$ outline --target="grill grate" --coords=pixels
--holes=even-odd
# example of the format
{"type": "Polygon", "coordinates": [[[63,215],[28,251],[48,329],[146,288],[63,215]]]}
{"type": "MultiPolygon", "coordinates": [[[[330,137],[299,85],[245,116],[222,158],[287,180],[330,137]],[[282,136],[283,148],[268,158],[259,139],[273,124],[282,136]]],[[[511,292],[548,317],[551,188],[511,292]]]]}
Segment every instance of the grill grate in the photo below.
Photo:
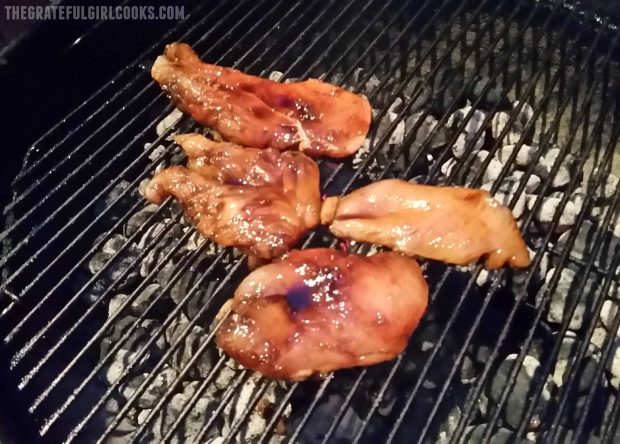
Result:
{"type": "MultiPolygon", "coordinates": [[[[618,33],[612,24],[559,2],[466,1],[318,0],[296,3],[242,0],[238,2],[203,2],[133,63],[33,144],[13,185],[14,200],[5,208],[0,307],[0,356],[11,403],[32,435],[25,442],[87,441],[288,442],[450,442],[518,436],[539,441],[583,442],[584,436],[595,435],[608,442],[618,438],[620,359],[618,300],[620,187],[610,179],[619,172],[618,33]],[[199,129],[185,116],[156,136],[154,129],[173,109],[150,79],[147,67],[167,41],[187,40],[205,60],[265,76],[279,69],[281,79],[321,77],[367,95],[376,109],[368,147],[352,161],[320,160],[323,193],[339,195],[375,179],[398,177],[427,183],[484,186],[521,214],[518,222],[534,256],[530,270],[487,272],[480,267],[451,267],[431,262],[422,264],[431,288],[431,307],[405,353],[392,362],[367,368],[344,370],[319,381],[281,384],[240,369],[214,349],[214,313],[247,272],[240,254],[201,240],[171,199],[155,210],[147,206],[137,190],[158,167],[183,161],[180,150],[167,140],[171,132],[199,129]],[[513,189],[507,190],[523,145],[537,146],[513,189]],[[557,319],[550,314],[559,295],[565,299],[557,319]],[[543,174],[540,167],[554,149],[555,156],[543,174]],[[512,109],[497,98],[515,98],[512,109]],[[541,181],[533,192],[529,179],[535,176],[541,181]],[[504,153],[507,139],[518,148],[504,153]],[[507,120],[494,127],[501,112],[507,120]]],[[[335,240],[319,229],[306,237],[303,246],[337,245],[335,240]]],[[[368,253],[372,246],[354,245],[359,252],[368,253]]]]}

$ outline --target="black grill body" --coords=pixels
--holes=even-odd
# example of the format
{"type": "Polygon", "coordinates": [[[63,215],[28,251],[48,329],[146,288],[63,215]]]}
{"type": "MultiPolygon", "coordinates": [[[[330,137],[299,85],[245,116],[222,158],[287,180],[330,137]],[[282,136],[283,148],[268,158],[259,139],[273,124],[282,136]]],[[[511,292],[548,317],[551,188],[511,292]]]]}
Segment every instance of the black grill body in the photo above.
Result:
{"type": "MultiPolygon", "coordinates": [[[[17,129],[8,135],[17,155],[7,162],[0,306],[0,389],[7,433],[17,442],[457,442],[479,442],[526,439],[538,442],[614,441],[620,439],[618,386],[620,378],[618,274],[620,263],[618,155],[618,35],[613,8],[605,5],[534,1],[383,1],[367,0],[287,2],[288,1],[187,2],[185,20],[125,28],[117,23],[77,24],[49,39],[51,24],[45,24],[7,53],[2,75],[33,91],[6,120],[17,129]],[[215,349],[212,325],[214,314],[248,272],[241,254],[203,241],[183,218],[181,209],[171,200],[156,209],[147,206],[139,189],[157,168],[185,161],[168,137],[172,132],[201,130],[190,118],[167,118],[175,124],[158,132],[155,127],[174,110],[149,75],[150,64],[169,41],[190,43],[206,61],[281,80],[320,77],[368,96],[375,111],[369,145],[351,160],[320,160],[323,194],[341,194],[375,180],[394,177],[434,184],[486,187],[515,211],[534,260],[529,270],[486,273],[481,266],[455,267],[424,261],[431,292],[431,307],[403,355],[393,361],[367,368],[340,371],[321,379],[285,385],[241,369],[215,349]],[[50,48],[49,64],[58,63],[57,89],[47,87],[29,71],[39,66],[26,50],[41,51],[41,44],[50,48]],[[534,148],[523,161],[524,144],[534,148]],[[41,114],[38,102],[54,109],[41,114]],[[82,66],[84,75],[71,77],[82,66]]],[[[302,241],[304,247],[335,245],[335,240],[319,228],[302,241]]],[[[372,246],[354,245],[360,253],[370,253],[372,246]]],[[[17,102],[17,87],[6,96],[17,102]]]]}

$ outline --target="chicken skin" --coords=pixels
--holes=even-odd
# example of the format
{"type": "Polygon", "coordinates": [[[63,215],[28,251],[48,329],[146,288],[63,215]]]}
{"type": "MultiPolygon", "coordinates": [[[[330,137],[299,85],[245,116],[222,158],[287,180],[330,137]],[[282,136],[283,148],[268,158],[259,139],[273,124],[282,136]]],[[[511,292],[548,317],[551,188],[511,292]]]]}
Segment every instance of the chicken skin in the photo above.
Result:
{"type": "Polygon", "coordinates": [[[254,271],[243,280],[232,298],[222,308],[216,319],[222,323],[216,334],[218,346],[244,366],[274,378],[292,380],[303,380],[311,375],[356,366],[365,366],[392,359],[402,352],[426,309],[428,300],[428,288],[417,261],[394,252],[381,253],[368,257],[331,249],[293,250],[281,258],[254,271]]]}
{"type": "Polygon", "coordinates": [[[507,264],[516,267],[529,266],[530,260],[528,251],[511,212],[496,201],[485,191],[465,188],[418,185],[398,180],[383,180],[361,188],[343,197],[330,197],[325,200],[321,213],[321,222],[329,225],[330,231],[336,236],[357,241],[379,244],[410,255],[416,255],[449,263],[464,265],[485,256],[487,269],[495,269],[507,264]]]}
{"type": "Polygon", "coordinates": [[[371,122],[371,108],[367,99],[330,84],[313,79],[300,82],[284,84],[245,74],[239,71],[201,62],[197,55],[186,43],[174,43],[166,46],[164,54],[156,59],[151,71],[152,77],[171,98],[177,107],[190,115],[198,122],[216,129],[227,140],[238,144],[257,148],[296,149],[311,155],[323,155],[333,157],[345,157],[355,153],[363,144],[371,122]]]}

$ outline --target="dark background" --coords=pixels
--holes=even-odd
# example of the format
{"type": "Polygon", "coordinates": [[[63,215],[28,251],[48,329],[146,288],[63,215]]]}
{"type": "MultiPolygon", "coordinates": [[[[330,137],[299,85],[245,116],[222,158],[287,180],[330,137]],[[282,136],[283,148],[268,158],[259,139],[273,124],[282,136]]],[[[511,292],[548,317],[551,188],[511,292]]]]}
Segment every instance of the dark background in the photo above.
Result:
{"type": "MultiPolygon", "coordinates": [[[[17,170],[28,147],[49,128],[102,86],[124,67],[132,62],[167,30],[176,24],[172,21],[49,21],[37,23],[7,21],[4,5],[35,4],[47,4],[42,0],[0,0],[0,126],[2,158],[0,162],[0,207],[4,207],[9,196],[9,185],[17,170]]],[[[198,1],[150,1],[148,5],[183,5],[188,13],[198,1]]],[[[98,5],[119,5],[120,1],[97,1],[98,5]]],[[[85,5],[89,2],[64,0],[63,4],[85,5]]],[[[148,3],[129,1],[128,5],[143,5],[148,3]]]]}

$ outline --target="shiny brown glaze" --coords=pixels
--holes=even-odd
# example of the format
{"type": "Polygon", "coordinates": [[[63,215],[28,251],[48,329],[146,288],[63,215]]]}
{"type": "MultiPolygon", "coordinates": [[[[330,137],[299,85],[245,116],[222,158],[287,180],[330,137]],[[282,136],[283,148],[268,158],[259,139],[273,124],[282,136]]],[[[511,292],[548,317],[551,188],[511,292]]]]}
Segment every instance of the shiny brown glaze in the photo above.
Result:
{"type": "Polygon", "coordinates": [[[258,257],[267,259],[279,256],[288,250],[301,236],[306,230],[318,223],[318,204],[313,207],[295,200],[295,187],[288,195],[282,186],[269,185],[260,187],[229,185],[205,178],[200,173],[181,166],[173,166],[156,174],[147,187],[146,198],[153,203],[160,204],[169,196],[173,196],[180,201],[186,212],[202,235],[211,240],[225,246],[235,246],[248,253],[258,257]]]}
{"type": "Polygon", "coordinates": [[[246,367],[277,379],[300,380],[316,373],[324,373],[343,368],[369,365],[392,359],[403,351],[411,334],[418,324],[427,307],[428,289],[419,266],[414,260],[393,252],[381,253],[368,257],[330,249],[293,250],[274,262],[259,268],[242,281],[234,296],[222,309],[218,318],[226,317],[217,333],[217,345],[246,367]]]}
{"type": "Polygon", "coordinates": [[[321,203],[319,169],[314,160],[299,152],[280,152],[271,148],[259,149],[244,147],[231,143],[212,141],[199,134],[183,134],[175,137],[175,141],[181,146],[188,156],[188,167],[197,172],[207,179],[214,180],[222,184],[255,187],[271,186],[280,188],[284,196],[293,205],[303,227],[310,228],[318,224],[321,203]]]}
{"type": "Polygon", "coordinates": [[[324,202],[321,215],[322,223],[329,224],[330,231],[339,237],[386,246],[409,255],[416,255],[455,264],[466,264],[486,255],[486,268],[495,269],[507,264],[516,267],[524,267],[530,264],[530,257],[512,213],[496,201],[486,191],[463,188],[418,185],[398,180],[383,180],[361,188],[341,198],[331,197],[324,202]]]}
{"type": "Polygon", "coordinates": [[[312,155],[324,155],[332,157],[343,157],[351,155],[362,146],[369,128],[371,119],[371,109],[367,99],[330,84],[312,79],[307,81],[284,84],[245,74],[239,71],[201,62],[197,55],[186,43],[174,43],[167,46],[163,56],[158,57],[151,70],[152,76],[169,95],[177,107],[189,114],[197,121],[214,128],[227,140],[243,145],[259,148],[297,149],[312,155]]]}

